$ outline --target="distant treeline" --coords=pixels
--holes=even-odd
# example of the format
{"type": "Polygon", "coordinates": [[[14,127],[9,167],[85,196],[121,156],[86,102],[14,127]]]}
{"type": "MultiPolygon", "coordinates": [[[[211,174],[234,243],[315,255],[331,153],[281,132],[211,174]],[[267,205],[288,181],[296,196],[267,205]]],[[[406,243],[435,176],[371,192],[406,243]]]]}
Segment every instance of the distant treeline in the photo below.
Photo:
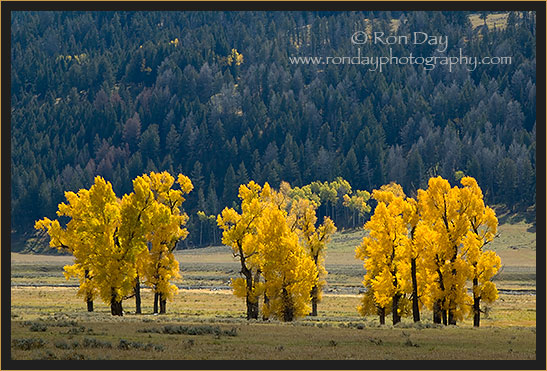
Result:
{"type": "MultiPolygon", "coordinates": [[[[226,207],[238,206],[238,186],[251,180],[278,188],[282,180],[294,187],[343,178],[355,189],[370,191],[395,180],[412,196],[429,178],[438,174],[456,185],[457,171],[475,178],[484,192],[487,204],[504,204],[515,210],[535,205],[536,92],[535,13],[510,11],[505,25],[473,27],[466,12],[46,12],[13,12],[11,28],[11,122],[12,230],[17,236],[32,231],[33,222],[45,216],[55,217],[56,205],[64,199],[63,191],[90,187],[96,174],[111,182],[117,194],[129,193],[132,179],[144,173],[165,170],[188,175],[195,187],[184,206],[189,218],[186,246],[218,242],[218,231],[205,233],[199,225],[226,207]],[[451,73],[445,65],[426,72],[422,65],[389,65],[380,73],[359,65],[293,65],[289,56],[354,56],[359,46],[363,55],[389,55],[389,47],[395,55],[459,55],[459,51],[471,56],[511,56],[511,64],[478,66],[473,72],[458,64],[451,73]],[[437,52],[434,45],[353,45],[350,39],[356,31],[374,31],[403,36],[417,32],[448,37],[447,52],[437,52]],[[237,64],[229,56],[242,55],[237,64]]],[[[326,207],[318,209],[318,218],[335,216],[326,207]]],[[[347,212],[341,207],[333,212],[347,212]]]]}

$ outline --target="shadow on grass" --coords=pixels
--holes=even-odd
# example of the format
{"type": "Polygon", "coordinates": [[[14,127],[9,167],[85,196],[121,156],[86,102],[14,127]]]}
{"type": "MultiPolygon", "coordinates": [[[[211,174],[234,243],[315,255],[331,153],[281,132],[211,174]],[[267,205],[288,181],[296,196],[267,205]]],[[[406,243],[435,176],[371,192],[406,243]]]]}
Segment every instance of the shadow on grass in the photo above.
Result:
{"type": "Polygon", "coordinates": [[[536,232],[536,214],[535,207],[530,207],[526,209],[522,209],[514,211],[504,206],[495,207],[495,211],[498,216],[498,220],[499,224],[515,224],[523,222],[527,224],[532,224],[527,231],[531,232],[536,232]]]}

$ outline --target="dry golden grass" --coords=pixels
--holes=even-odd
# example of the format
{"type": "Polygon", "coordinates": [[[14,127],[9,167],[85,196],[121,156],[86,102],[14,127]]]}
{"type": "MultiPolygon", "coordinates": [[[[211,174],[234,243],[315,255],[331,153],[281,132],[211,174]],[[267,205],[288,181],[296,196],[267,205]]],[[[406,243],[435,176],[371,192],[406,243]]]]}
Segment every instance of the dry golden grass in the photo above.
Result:
{"type": "MultiPolygon", "coordinates": [[[[134,298],[124,301],[125,316],[121,318],[111,316],[109,306],[96,299],[94,313],[87,313],[83,299],[76,296],[77,287],[54,287],[46,285],[77,284],[77,279],[65,280],[62,273],[63,266],[73,262],[70,256],[12,254],[12,285],[11,294],[12,316],[12,338],[25,343],[26,339],[43,339],[44,345],[36,349],[24,350],[12,346],[12,354],[15,359],[306,359],[424,359],[535,359],[536,295],[509,295],[502,292],[498,301],[488,306],[478,329],[472,327],[472,319],[467,319],[456,326],[436,328],[431,324],[431,311],[422,311],[422,326],[413,325],[411,318],[404,318],[400,326],[379,326],[376,316],[360,317],[356,309],[361,297],[357,293],[360,288],[364,270],[361,261],[355,259],[354,250],[366,233],[362,230],[351,232],[336,233],[327,250],[326,267],[329,272],[326,289],[316,318],[307,317],[291,323],[252,321],[245,320],[245,302],[227,290],[181,290],[174,300],[167,303],[167,315],[152,315],[153,296],[150,289],[142,289],[142,315],[135,315],[134,298]],[[218,326],[224,330],[237,329],[237,336],[195,335],[177,335],[138,332],[144,329],[160,329],[167,325],[218,326]],[[117,349],[121,340],[132,342],[149,349],[117,349]],[[96,341],[100,344],[111,344],[112,348],[93,348],[80,346],[86,341],[96,341]],[[46,332],[30,331],[33,322],[45,324],[46,332]],[[68,328],[54,325],[73,320],[77,325],[68,328]],[[47,286],[19,287],[13,284],[42,284],[47,286]],[[81,344],[73,348],[72,342],[81,344]]],[[[535,233],[530,224],[521,221],[499,226],[500,236],[488,247],[500,254],[504,268],[496,278],[498,289],[535,290],[535,233]]],[[[225,287],[231,278],[238,276],[240,267],[228,247],[211,247],[202,249],[177,251],[176,256],[180,263],[183,279],[179,284],[200,287],[225,287]]]]}
{"type": "MultiPolygon", "coordinates": [[[[492,29],[495,27],[498,29],[505,29],[507,21],[508,13],[499,13],[495,14],[488,14],[486,21],[488,29],[492,29]]],[[[473,28],[475,28],[484,24],[484,20],[482,19],[480,14],[472,14],[468,16],[473,28]]]]}
{"type": "MultiPolygon", "coordinates": [[[[75,318],[82,315],[85,320],[91,319],[86,316],[95,314],[85,312],[85,304],[82,299],[76,296],[77,288],[57,287],[12,287],[11,292],[12,319],[18,321],[35,320],[40,317],[60,315],[75,318]]],[[[236,297],[228,290],[180,290],[173,301],[168,302],[167,307],[168,315],[158,317],[174,319],[188,318],[209,320],[223,318],[244,318],[245,310],[244,300],[236,297]]],[[[483,324],[490,326],[535,326],[536,313],[535,309],[536,299],[534,295],[516,295],[500,294],[500,299],[488,306],[488,314],[483,316],[483,324]]],[[[319,306],[319,314],[317,318],[308,317],[299,321],[320,321],[332,323],[344,323],[348,321],[363,321],[377,323],[377,316],[359,317],[356,308],[360,301],[360,295],[350,294],[324,294],[323,299],[319,306]]],[[[152,309],[153,296],[150,289],[142,289],[142,316],[130,316],[136,320],[152,316],[152,309]]],[[[110,319],[109,306],[96,299],[95,304],[95,312],[106,315],[110,319]]],[[[124,312],[129,315],[134,314],[134,299],[124,300],[124,312]]],[[[422,319],[429,321],[431,317],[431,313],[425,309],[422,314],[422,319]]],[[[458,325],[462,327],[472,326],[472,320],[468,319],[458,325]]],[[[411,322],[410,318],[404,321],[411,322]]]]}
{"type": "Polygon", "coordinates": [[[407,322],[400,326],[378,326],[372,321],[341,322],[301,320],[291,323],[253,321],[249,322],[241,318],[224,317],[220,318],[186,317],[176,314],[164,316],[128,315],[122,318],[113,318],[103,311],[88,314],[84,312],[79,315],[41,317],[44,321],[34,320],[48,327],[45,332],[31,332],[31,324],[20,321],[12,321],[12,339],[43,339],[45,344],[42,348],[31,350],[13,349],[13,359],[42,359],[46,358],[63,359],[79,357],[85,359],[234,359],[238,360],[253,359],[302,359],[362,360],[373,359],[413,359],[424,360],[449,359],[535,359],[535,328],[515,327],[510,328],[486,327],[477,329],[469,327],[415,327],[407,322]],[[238,336],[229,336],[209,334],[196,335],[165,334],[160,331],[167,326],[182,326],[197,328],[204,326],[216,326],[225,331],[234,329],[238,336]],[[121,339],[143,346],[150,344],[150,349],[118,349],[121,339]],[[80,346],[89,338],[103,344],[110,344],[113,348],[99,349],[80,346]],[[54,324],[75,320],[75,327],[59,327],[54,324]],[[71,349],[73,343],[80,344],[71,349]],[[161,332],[144,332],[153,330],[161,332]]]}
{"type": "Polygon", "coordinates": [[[174,301],[168,303],[166,315],[152,315],[152,293],[147,288],[143,290],[143,315],[134,314],[134,300],[124,300],[125,316],[120,318],[111,316],[107,304],[95,301],[95,312],[89,314],[85,309],[85,303],[75,295],[77,288],[29,287],[15,287],[11,289],[12,311],[12,339],[42,339],[45,345],[39,349],[24,350],[11,347],[14,359],[227,359],[332,359],[336,360],[365,359],[535,359],[535,296],[502,295],[491,307],[487,316],[483,316],[481,329],[474,329],[469,319],[455,326],[435,328],[431,323],[430,311],[422,311],[422,326],[415,326],[409,318],[404,318],[400,326],[379,326],[376,316],[360,317],[355,309],[360,299],[358,295],[325,295],[319,306],[319,316],[315,318],[306,317],[291,323],[253,321],[249,322],[244,318],[245,302],[227,290],[181,290],[174,301]],[[143,329],[162,329],[166,325],[203,326],[217,326],[225,331],[236,328],[237,336],[195,335],[182,335],[155,333],[143,333],[143,329]],[[151,349],[118,349],[121,340],[132,342],[151,349]],[[113,348],[93,348],[80,346],[90,340],[111,344],[113,348]],[[33,322],[47,326],[44,332],[31,331],[33,322]],[[55,324],[75,321],[73,325],[61,327],[55,324]],[[81,344],[73,348],[71,343],[81,344]]]}

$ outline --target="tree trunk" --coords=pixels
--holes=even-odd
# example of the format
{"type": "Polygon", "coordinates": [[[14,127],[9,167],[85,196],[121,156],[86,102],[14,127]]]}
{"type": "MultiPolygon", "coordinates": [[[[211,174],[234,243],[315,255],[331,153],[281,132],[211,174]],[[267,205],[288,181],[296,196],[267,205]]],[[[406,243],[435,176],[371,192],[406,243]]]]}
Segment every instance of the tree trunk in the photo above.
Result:
{"type": "Polygon", "coordinates": [[[136,309],[135,313],[137,314],[141,314],[142,313],[141,306],[140,286],[140,280],[138,275],[137,275],[135,283],[135,289],[134,287],[135,297],[135,301],[136,309]]]}
{"type": "Polygon", "coordinates": [[[385,307],[384,309],[383,307],[378,309],[379,319],[381,325],[385,325],[385,307]]]}
{"type": "Polygon", "coordinates": [[[398,312],[398,308],[400,297],[401,299],[401,294],[395,294],[392,301],[392,314],[393,326],[401,321],[401,317],[398,312]]]}
{"type": "MultiPolygon", "coordinates": [[[[93,299],[92,294],[90,289],[88,289],[86,293],[86,297],[87,309],[88,312],[93,312],[93,299]]],[[[91,280],[91,278],[89,274],[89,270],[85,270],[85,280],[87,281],[91,280]]]]}
{"type": "Polygon", "coordinates": [[[456,319],[454,315],[454,311],[453,309],[449,309],[448,312],[448,324],[452,325],[456,325],[457,323],[456,319]]]}
{"type": "Polygon", "coordinates": [[[480,325],[480,296],[477,295],[478,289],[478,280],[477,278],[473,278],[473,287],[474,303],[473,307],[474,317],[474,327],[479,327],[480,325]]]}
{"type": "Polygon", "coordinates": [[[258,319],[259,309],[258,301],[254,302],[252,302],[248,294],[246,299],[247,311],[247,318],[248,320],[253,319],[258,319]]]}
{"type": "MultiPolygon", "coordinates": [[[[449,306],[448,313],[448,324],[452,325],[456,325],[456,319],[454,313],[455,308],[457,304],[457,303],[451,300],[448,303],[448,308],[449,306]]],[[[456,270],[454,265],[456,261],[457,257],[457,248],[455,245],[454,249],[454,253],[453,256],[451,260],[452,266],[453,268],[451,272],[453,277],[456,277],[457,273],[457,270],[456,270]]],[[[451,291],[455,290],[455,287],[453,283],[451,286],[451,291]]]]}
{"type": "Polygon", "coordinates": [[[455,304],[452,300],[448,301],[448,307],[449,307],[447,311],[448,317],[448,324],[451,325],[456,325],[456,319],[454,314],[455,308],[453,308],[453,304],[455,307],[455,304]]]}
{"type": "Polygon", "coordinates": [[[161,294],[159,294],[159,298],[160,308],[159,314],[165,314],[166,312],[166,298],[161,294]]]}
{"type": "Polygon", "coordinates": [[[93,312],[94,308],[93,310],[93,300],[90,300],[89,298],[86,300],[87,304],[87,311],[89,312],[93,312]]]}
{"type": "Polygon", "coordinates": [[[420,320],[419,305],[419,301],[417,283],[416,260],[417,259],[413,258],[411,260],[411,267],[412,289],[412,302],[413,318],[414,322],[419,322],[420,320]]]}
{"type": "Polygon", "coordinates": [[[318,296],[318,287],[316,284],[312,289],[311,293],[312,311],[310,314],[310,316],[317,316],[318,296]]]}
{"type": "MultiPolygon", "coordinates": [[[[436,309],[434,308],[434,322],[436,323],[440,323],[440,319],[442,316],[442,321],[445,326],[447,325],[447,316],[446,311],[444,308],[445,300],[444,298],[442,299],[438,299],[435,304],[436,304],[437,308],[436,309]],[[439,316],[439,322],[435,322],[435,315],[439,316]],[[435,312],[438,311],[438,313],[436,314],[435,312]]],[[[443,277],[439,267],[437,267],[437,272],[439,279],[439,285],[444,295],[445,288],[443,280],[443,277]]]]}
{"type": "Polygon", "coordinates": [[[436,300],[434,303],[433,308],[433,322],[437,324],[440,324],[441,322],[441,305],[440,300],[436,300]]]}
{"type": "Polygon", "coordinates": [[[291,299],[286,289],[287,288],[283,288],[282,292],[283,310],[282,308],[283,314],[283,321],[287,322],[291,322],[294,318],[294,307],[291,299]]]}
{"type": "Polygon", "coordinates": [[[112,315],[123,316],[122,300],[117,301],[114,294],[113,296],[112,294],[111,305],[111,313],[112,315]]]}
{"type": "Polygon", "coordinates": [[[253,290],[253,280],[252,273],[246,266],[242,266],[242,272],[246,279],[246,289],[247,293],[246,295],[247,315],[247,319],[258,319],[259,309],[259,304],[257,298],[253,298],[251,294],[253,290]]]}
{"type": "MultiPolygon", "coordinates": [[[[269,304],[269,299],[266,293],[264,293],[264,304],[263,308],[268,306],[269,304]]],[[[262,318],[264,322],[270,318],[264,313],[264,309],[263,312],[263,316],[262,318]]]]}
{"type": "Polygon", "coordinates": [[[154,298],[153,313],[156,314],[158,313],[158,307],[159,293],[155,292],[154,294],[154,298]]]}

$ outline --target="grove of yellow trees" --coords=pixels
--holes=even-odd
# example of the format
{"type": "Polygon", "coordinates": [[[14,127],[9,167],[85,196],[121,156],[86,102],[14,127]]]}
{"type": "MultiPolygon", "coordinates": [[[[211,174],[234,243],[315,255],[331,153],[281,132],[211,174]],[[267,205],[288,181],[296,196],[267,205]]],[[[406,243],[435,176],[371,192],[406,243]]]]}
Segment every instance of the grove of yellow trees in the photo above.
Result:
{"type": "Polygon", "coordinates": [[[308,314],[317,315],[317,304],[321,298],[321,291],[326,273],[324,266],[324,252],[330,237],[335,231],[334,223],[327,216],[321,225],[316,227],[315,211],[318,205],[306,198],[292,198],[290,186],[284,182],[280,191],[274,191],[267,182],[263,187],[252,181],[248,184],[240,186],[241,214],[230,208],[224,209],[218,218],[218,225],[223,231],[222,243],[232,247],[234,256],[240,260],[242,277],[232,280],[234,294],[247,300],[247,319],[257,319],[259,312],[259,298],[263,297],[262,313],[264,318],[271,316],[284,321],[290,321],[308,314]]]}
{"type": "Polygon", "coordinates": [[[112,315],[123,315],[122,300],[135,294],[137,305],[137,312],[140,312],[139,279],[151,286],[165,311],[165,300],[171,297],[177,288],[168,282],[179,276],[179,267],[173,253],[176,243],[187,235],[187,231],[183,227],[187,220],[187,216],[181,209],[185,194],[192,190],[192,183],[186,176],[179,174],[176,181],[180,189],[174,190],[175,179],[167,172],[158,173],[153,172],[136,178],[133,182],[134,189],[132,193],[119,199],[115,194],[110,183],[98,175],[89,190],[82,189],[77,192],[66,192],[65,196],[68,202],[59,204],[58,216],[70,218],[64,228],[58,220],[43,219],[36,222],[35,228],[47,230],[50,237],[50,246],[73,253],[75,259],[73,265],[65,267],[65,277],[77,276],[80,280],[80,293],[88,304],[88,310],[93,310],[92,300],[97,296],[110,305],[112,315]]]}
{"type": "MultiPolygon", "coordinates": [[[[325,255],[328,243],[337,228],[328,215],[319,225],[316,212],[322,204],[326,213],[340,203],[354,213],[352,220],[371,210],[367,202],[371,196],[377,203],[373,214],[364,226],[368,233],[356,250],[356,257],[363,260],[366,273],[363,281],[365,292],[358,310],[362,315],[377,314],[382,324],[390,313],[394,325],[412,312],[414,322],[420,321],[420,311],[425,307],[432,311],[434,323],[455,324],[470,315],[474,317],[474,326],[480,326],[481,302],[490,303],[497,299],[497,289],[492,279],[501,267],[499,255],[483,249],[496,235],[498,222],[493,210],[484,204],[482,192],[474,178],[461,177],[461,187],[451,187],[447,180],[438,177],[429,179],[427,190],[418,190],[416,199],[406,196],[400,184],[391,183],[371,192],[357,191],[352,195],[350,184],[341,178],[329,183],[314,182],[299,189],[282,181],[279,190],[273,190],[267,182],[262,186],[252,181],[239,187],[240,209],[225,208],[215,219],[222,232],[222,243],[230,247],[241,267],[240,276],[231,281],[234,295],[245,299],[247,319],[271,318],[288,321],[307,315],[316,316],[326,282],[325,255]]],[[[90,188],[64,194],[68,202],[59,204],[57,215],[67,224],[45,218],[36,222],[35,228],[46,230],[50,237],[50,246],[70,252],[74,257],[74,264],[64,268],[66,278],[77,277],[80,282],[78,294],[87,302],[88,310],[93,312],[93,300],[98,297],[111,306],[112,315],[123,315],[122,300],[135,296],[136,313],[141,313],[140,284],[151,287],[154,294],[154,313],[166,313],[166,302],[178,291],[172,280],[180,279],[179,264],[174,254],[177,243],[189,235],[185,227],[188,217],[182,208],[186,195],[194,189],[190,178],[180,174],[175,178],[167,172],[152,172],[133,179],[133,191],[119,199],[115,194],[110,183],[98,175],[90,188]]],[[[200,218],[206,221],[213,217],[201,213],[200,218]]]]}
{"type": "Polygon", "coordinates": [[[434,323],[455,324],[472,313],[475,327],[480,325],[480,301],[490,303],[497,299],[497,288],[491,280],[501,267],[500,258],[492,251],[486,251],[482,248],[493,239],[497,230],[497,219],[493,210],[484,204],[482,192],[475,179],[466,176],[461,179],[462,187],[451,187],[448,181],[440,177],[429,179],[427,190],[418,190],[417,200],[407,197],[399,185],[391,184],[374,191],[372,196],[378,203],[370,220],[364,226],[370,232],[356,249],[356,256],[364,261],[366,272],[363,283],[366,290],[359,311],[363,314],[377,313],[384,324],[386,313],[393,313],[393,325],[412,311],[415,322],[420,320],[419,310],[425,305],[433,311],[434,323]],[[472,284],[470,295],[467,284],[470,280],[472,284]]]}

